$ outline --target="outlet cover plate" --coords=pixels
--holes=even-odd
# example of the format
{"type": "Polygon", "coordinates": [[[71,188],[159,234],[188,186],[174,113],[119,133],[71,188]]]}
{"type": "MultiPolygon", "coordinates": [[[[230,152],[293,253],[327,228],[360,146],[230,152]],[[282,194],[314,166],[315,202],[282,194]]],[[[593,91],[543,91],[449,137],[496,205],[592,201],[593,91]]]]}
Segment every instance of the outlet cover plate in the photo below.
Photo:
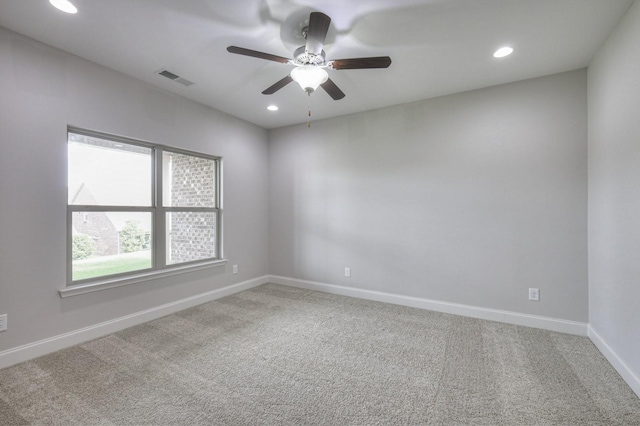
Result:
{"type": "Polygon", "coordinates": [[[539,301],[540,299],[540,290],[537,288],[529,288],[529,300],[532,301],[539,301]]]}
{"type": "Polygon", "coordinates": [[[7,330],[7,314],[2,314],[4,315],[0,315],[0,331],[4,331],[7,330]]]}

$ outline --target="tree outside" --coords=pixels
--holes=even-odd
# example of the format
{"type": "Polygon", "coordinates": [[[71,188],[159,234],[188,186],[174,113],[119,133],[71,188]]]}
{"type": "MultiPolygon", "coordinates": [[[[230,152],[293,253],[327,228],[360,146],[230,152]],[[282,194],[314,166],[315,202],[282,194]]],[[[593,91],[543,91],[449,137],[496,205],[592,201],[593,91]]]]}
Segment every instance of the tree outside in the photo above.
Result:
{"type": "Polygon", "coordinates": [[[146,244],[145,231],[139,227],[139,220],[127,220],[124,227],[120,232],[120,253],[130,253],[140,251],[145,249],[146,244]]]}
{"type": "Polygon", "coordinates": [[[95,244],[93,240],[89,235],[85,234],[75,234],[72,239],[72,260],[79,260],[87,258],[91,256],[94,252],[95,248],[95,244]]]}

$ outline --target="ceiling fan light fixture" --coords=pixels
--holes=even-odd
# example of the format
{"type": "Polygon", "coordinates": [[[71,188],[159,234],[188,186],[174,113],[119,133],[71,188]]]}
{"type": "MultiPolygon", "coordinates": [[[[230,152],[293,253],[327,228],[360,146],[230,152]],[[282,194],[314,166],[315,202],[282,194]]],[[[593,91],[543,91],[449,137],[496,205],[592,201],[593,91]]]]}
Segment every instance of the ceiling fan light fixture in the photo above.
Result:
{"type": "Polygon", "coordinates": [[[280,56],[236,46],[228,46],[226,50],[230,53],[292,65],[296,67],[286,76],[261,92],[265,95],[271,95],[294,81],[298,83],[303,90],[309,94],[316,90],[320,86],[335,101],[345,98],[344,92],[329,78],[326,68],[337,70],[388,68],[391,64],[391,58],[387,56],[352,58],[340,59],[327,62],[325,53],[323,49],[332,18],[320,12],[311,12],[309,16],[308,27],[306,31],[306,44],[297,48],[294,52],[294,59],[290,59],[280,56]]]}
{"type": "Polygon", "coordinates": [[[309,93],[311,93],[317,89],[320,85],[328,80],[328,73],[322,68],[311,65],[305,65],[294,68],[290,75],[292,79],[298,83],[302,89],[309,93]]]}
{"type": "Polygon", "coordinates": [[[66,13],[73,14],[77,13],[77,9],[70,1],[66,0],[49,0],[50,4],[52,5],[58,9],[66,13]]]}

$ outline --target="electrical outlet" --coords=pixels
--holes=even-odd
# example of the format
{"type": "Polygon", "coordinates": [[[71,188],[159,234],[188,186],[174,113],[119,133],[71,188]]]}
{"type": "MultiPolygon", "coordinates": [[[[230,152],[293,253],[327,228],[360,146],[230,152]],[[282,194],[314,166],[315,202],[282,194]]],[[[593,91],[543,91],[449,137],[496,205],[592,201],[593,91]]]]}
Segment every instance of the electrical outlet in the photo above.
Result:
{"type": "Polygon", "coordinates": [[[529,300],[532,301],[539,301],[540,299],[540,290],[537,288],[529,288],[529,300]]]}
{"type": "Polygon", "coordinates": [[[0,331],[4,331],[7,330],[7,314],[2,314],[4,315],[0,315],[0,331]]]}
{"type": "Polygon", "coordinates": [[[232,268],[232,272],[233,274],[237,274],[238,272],[238,265],[233,265],[232,268]]]}
{"type": "Polygon", "coordinates": [[[351,277],[351,271],[350,267],[345,267],[345,270],[344,271],[345,277],[351,277]]]}

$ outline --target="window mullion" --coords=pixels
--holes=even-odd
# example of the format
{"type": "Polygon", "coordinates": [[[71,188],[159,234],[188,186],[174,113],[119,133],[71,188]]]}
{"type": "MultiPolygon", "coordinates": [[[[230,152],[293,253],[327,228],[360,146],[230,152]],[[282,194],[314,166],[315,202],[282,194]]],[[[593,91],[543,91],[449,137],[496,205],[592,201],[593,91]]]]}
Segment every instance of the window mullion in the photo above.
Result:
{"type": "Polygon", "coordinates": [[[155,247],[154,265],[155,269],[162,269],[166,267],[166,217],[164,209],[164,175],[165,171],[163,165],[163,150],[157,147],[154,151],[155,158],[154,159],[155,170],[154,177],[154,206],[155,208],[153,220],[153,226],[155,237],[155,247]]]}
{"type": "Polygon", "coordinates": [[[97,205],[69,205],[68,207],[71,212],[153,212],[153,207],[124,206],[97,205]]]}

